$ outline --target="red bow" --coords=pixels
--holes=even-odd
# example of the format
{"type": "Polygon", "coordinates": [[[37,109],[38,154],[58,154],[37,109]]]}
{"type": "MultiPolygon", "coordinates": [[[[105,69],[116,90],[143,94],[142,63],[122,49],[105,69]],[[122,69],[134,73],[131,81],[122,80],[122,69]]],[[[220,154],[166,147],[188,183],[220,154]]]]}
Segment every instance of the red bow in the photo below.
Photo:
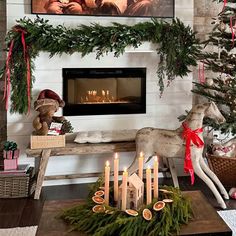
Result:
{"type": "Polygon", "coordinates": [[[193,186],[194,182],[194,172],[191,159],[191,141],[196,147],[200,148],[203,147],[204,143],[199,137],[197,134],[203,132],[203,128],[199,128],[195,130],[191,130],[187,125],[186,123],[182,123],[182,125],[184,129],[182,135],[183,139],[187,140],[186,141],[185,157],[184,164],[184,170],[186,173],[189,172],[191,177],[191,183],[193,186]]]}
{"type": "MultiPolygon", "coordinates": [[[[28,106],[28,114],[30,110],[30,99],[31,97],[30,92],[31,82],[30,63],[30,59],[28,54],[27,47],[25,40],[25,34],[27,34],[27,30],[26,32],[21,26],[16,26],[13,30],[21,34],[21,40],[23,48],[24,59],[26,63],[27,67],[27,88],[28,106]]],[[[14,43],[14,39],[13,39],[10,44],[9,52],[7,58],[6,62],[5,77],[5,83],[4,98],[6,101],[6,110],[8,110],[8,100],[10,96],[10,62],[12,58],[12,55],[14,43]]]]}

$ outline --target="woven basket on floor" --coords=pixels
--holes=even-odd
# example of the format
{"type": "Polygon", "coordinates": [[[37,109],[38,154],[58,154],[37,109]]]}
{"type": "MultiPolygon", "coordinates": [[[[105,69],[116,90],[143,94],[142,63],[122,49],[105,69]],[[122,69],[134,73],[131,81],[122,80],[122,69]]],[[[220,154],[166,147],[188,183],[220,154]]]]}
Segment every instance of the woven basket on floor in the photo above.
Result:
{"type": "Polygon", "coordinates": [[[27,197],[30,195],[31,195],[35,188],[34,168],[32,167],[31,166],[28,172],[28,173],[23,176],[19,176],[12,174],[10,175],[0,176],[0,198],[16,198],[27,197]]]}
{"type": "Polygon", "coordinates": [[[226,188],[236,187],[236,158],[222,157],[218,157],[211,155],[208,154],[206,157],[210,168],[217,176],[224,186],[226,188]]]}

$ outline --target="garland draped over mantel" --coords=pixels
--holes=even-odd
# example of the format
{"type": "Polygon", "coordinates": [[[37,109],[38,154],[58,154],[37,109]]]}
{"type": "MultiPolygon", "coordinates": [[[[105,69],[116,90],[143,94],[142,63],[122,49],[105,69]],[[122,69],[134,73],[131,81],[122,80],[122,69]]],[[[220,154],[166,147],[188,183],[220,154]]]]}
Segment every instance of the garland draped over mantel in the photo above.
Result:
{"type": "MultiPolygon", "coordinates": [[[[71,54],[78,51],[83,56],[87,55],[95,51],[97,59],[112,51],[115,57],[118,57],[125,52],[127,46],[138,48],[142,43],[146,41],[157,44],[156,50],[160,57],[158,64],[157,75],[159,79],[160,92],[162,93],[164,89],[164,79],[167,78],[168,84],[177,76],[183,77],[190,71],[188,66],[195,66],[197,57],[200,50],[199,42],[191,28],[185,25],[178,19],[173,19],[171,23],[154,19],[147,22],[139,23],[132,26],[116,23],[112,23],[111,26],[102,26],[98,24],[84,25],[80,25],[74,29],[65,27],[61,25],[55,26],[50,25],[47,20],[38,17],[33,20],[25,18],[18,20],[16,25],[8,32],[5,39],[8,52],[8,57],[5,66],[1,71],[3,76],[5,76],[5,91],[10,91],[11,84],[11,93],[10,97],[11,101],[11,112],[17,112],[21,114],[29,112],[32,86],[34,81],[33,71],[34,69],[34,60],[38,55],[40,51],[49,52],[51,57],[57,54],[61,55],[63,53],[71,54]]],[[[7,95],[4,99],[8,100],[7,95]]]]}

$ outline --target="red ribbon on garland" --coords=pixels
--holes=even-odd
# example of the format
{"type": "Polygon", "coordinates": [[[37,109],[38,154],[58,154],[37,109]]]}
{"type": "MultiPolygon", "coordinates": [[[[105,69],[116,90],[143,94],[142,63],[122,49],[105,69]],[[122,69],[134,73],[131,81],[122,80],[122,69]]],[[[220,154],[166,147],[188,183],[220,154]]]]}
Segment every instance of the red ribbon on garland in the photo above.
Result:
{"type": "Polygon", "coordinates": [[[200,148],[203,147],[204,143],[199,137],[198,134],[203,132],[203,128],[199,128],[195,130],[191,130],[184,121],[182,124],[182,125],[184,129],[182,135],[183,139],[187,140],[186,141],[185,155],[184,166],[184,170],[185,172],[190,174],[191,178],[191,183],[193,186],[194,182],[194,170],[192,165],[191,156],[191,143],[193,143],[196,147],[200,148]]]}
{"type": "MultiPolygon", "coordinates": [[[[27,89],[28,107],[28,113],[30,112],[30,108],[31,100],[30,102],[31,97],[30,92],[31,80],[30,63],[30,59],[28,54],[27,47],[25,40],[25,36],[27,33],[28,32],[21,27],[19,26],[15,26],[13,30],[17,32],[21,33],[21,40],[23,48],[24,59],[26,63],[27,69],[27,89]]],[[[5,81],[4,98],[6,101],[6,110],[8,110],[8,102],[10,95],[10,62],[12,58],[12,55],[14,43],[14,39],[12,39],[10,44],[9,51],[6,62],[5,77],[5,81]]]]}

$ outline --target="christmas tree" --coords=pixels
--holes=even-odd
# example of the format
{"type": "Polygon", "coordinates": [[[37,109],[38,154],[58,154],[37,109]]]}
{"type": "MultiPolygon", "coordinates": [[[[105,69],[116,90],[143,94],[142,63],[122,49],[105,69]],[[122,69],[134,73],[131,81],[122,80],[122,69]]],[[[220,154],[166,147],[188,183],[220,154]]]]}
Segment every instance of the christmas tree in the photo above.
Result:
{"type": "Polygon", "coordinates": [[[226,119],[226,123],[218,125],[209,119],[204,121],[206,124],[212,127],[216,130],[219,130],[223,133],[229,133],[236,134],[236,42],[235,38],[236,30],[236,0],[227,1],[225,0],[218,0],[222,2],[223,8],[217,17],[213,19],[214,26],[212,31],[209,35],[208,40],[204,42],[206,50],[200,55],[201,64],[199,71],[200,83],[194,83],[195,87],[192,91],[197,94],[203,96],[209,100],[216,102],[222,113],[226,119]],[[204,77],[204,67],[213,73],[203,81],[201,77],[204,77]]]}

